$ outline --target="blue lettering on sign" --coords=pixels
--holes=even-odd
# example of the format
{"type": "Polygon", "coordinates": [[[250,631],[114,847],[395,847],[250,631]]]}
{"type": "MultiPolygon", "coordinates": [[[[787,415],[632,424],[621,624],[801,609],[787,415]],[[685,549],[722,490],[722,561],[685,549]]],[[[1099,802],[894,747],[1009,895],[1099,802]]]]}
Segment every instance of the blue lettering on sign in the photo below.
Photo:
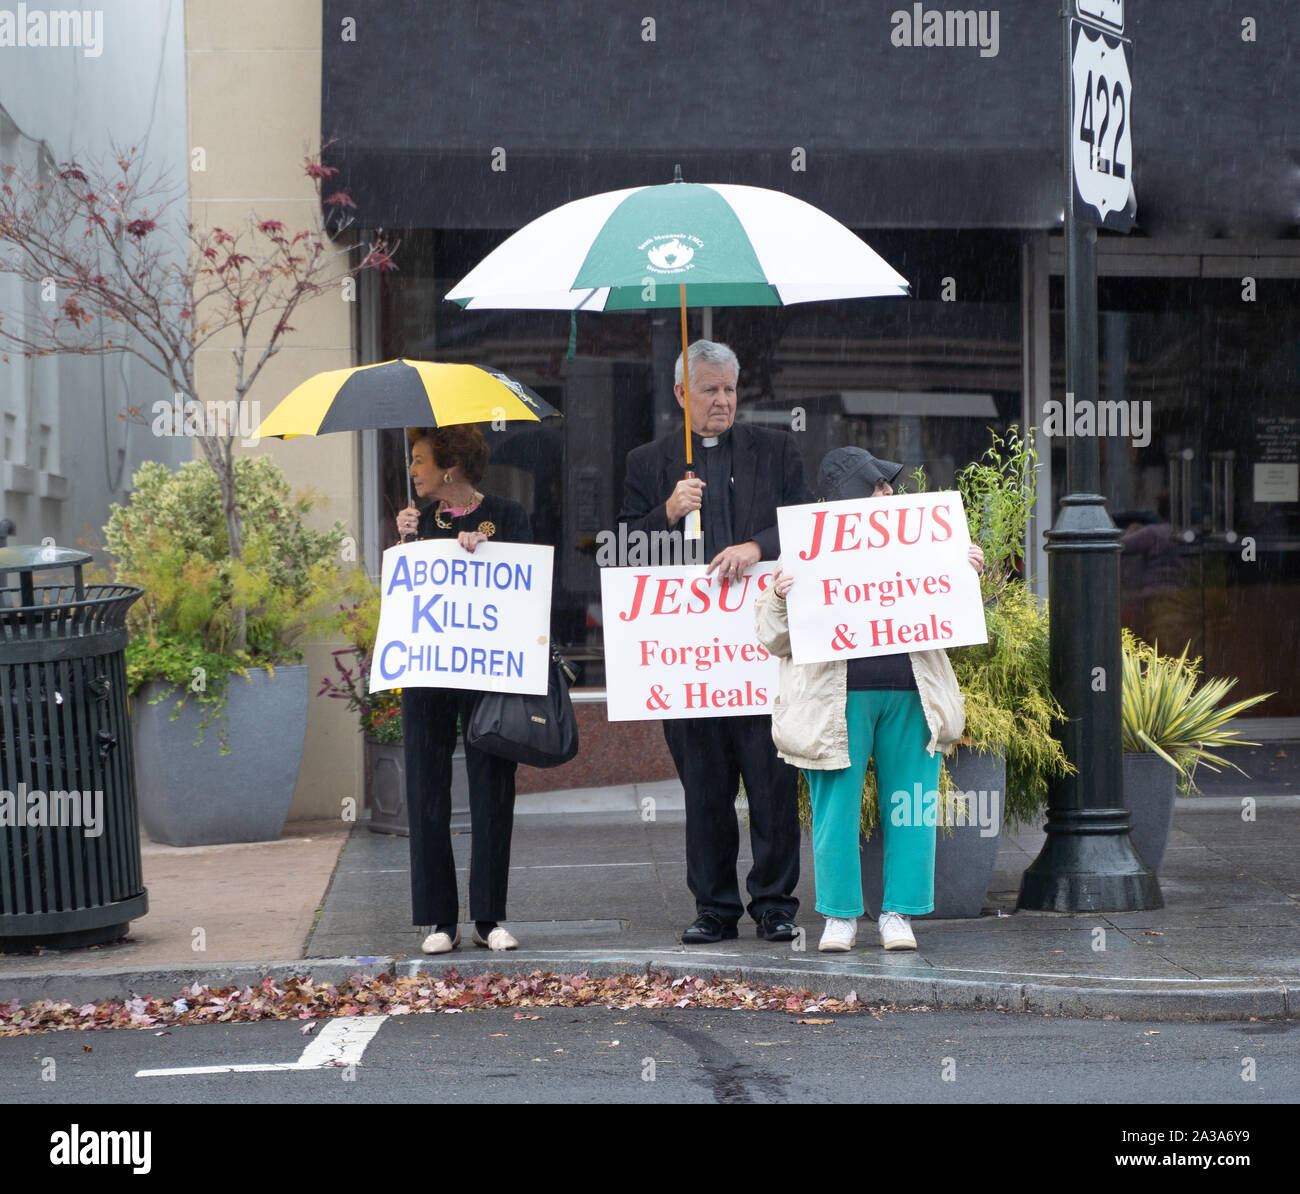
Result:
{"type": "Polygon", "coordinates": [[[532,584],[532,565],[513,565],[513,576],[509,564],[499,564],[497,574],[499,578],[501,568],[505,568],[508,578],[505,584],[497,580],[496,587],[520,589],[531,592],[532,584]]]}
{"type": "Polygon", "coordinates": [[[385,595],[390,594],[398,587],[404,587],[409,591],[413,587],[410,576],[408,563],[405,556],[398,556],[395,565],[388,590],[385,595]]]}
{"type": "Polygon", "coordinates": [[[386,644],[379,650],[378,663],[381,676],[386,680],[395,680],[410,672],[437,672],[466,673],[473,675],[516,677],[524,677],[524,652],[476,647],[470,648],[454,645],[446,653],[441,645],[415,644],[394,641],[386,644]],[[396,656],[390,659],[391,652],[396,652],[396,656]]]}
{"type": "Polygon", "coordinates": [[[435,632],[441,633],[443,629],[431,615],[432,608],[442,599],[442,593],[435,593],[423,606],[419,595],[413,595],[413,606],[411,628],[411,634],[419,633],[421,621],[427,621],[435,632]]]}
{"type": "Polygon", "coordinates": [[[438,586],[449,584],[473,588],[490,588],[531,592],[533,584],[533,566],[500,561],[492,562],[459,558],[449,561],[441,557],[428,561],[422,559],[410,560],[404,555],[399,555],[396,560],[385,596],[400,588],[410,591],[428,584],[438,586]]]}
{"type": "Polygon", "coordinates": [[[399,678],[405,670],[405,665],[398,666],[396,670],[390,671],[388,663],[388,654],[390,650],[396,649],[400,651],[404,650],[404,644],[397,642],[391,642],[384,645],[380,653],[379,664],[381,676],[386,680],[391,680],[399,678]]]}

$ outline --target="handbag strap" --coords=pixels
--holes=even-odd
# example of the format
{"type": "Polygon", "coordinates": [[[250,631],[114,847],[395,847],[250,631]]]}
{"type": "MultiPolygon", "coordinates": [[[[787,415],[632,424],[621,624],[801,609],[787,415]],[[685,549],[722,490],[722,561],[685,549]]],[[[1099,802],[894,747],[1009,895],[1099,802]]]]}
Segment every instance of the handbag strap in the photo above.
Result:
{"type": "Polygon", "coordinates": [[[569,685],[575,684],[578,672],[571,663],[559,654],[556,649],[552,646],[551,655],[551,660],[553,664],[559,667],[567,679],[569,685]]]}

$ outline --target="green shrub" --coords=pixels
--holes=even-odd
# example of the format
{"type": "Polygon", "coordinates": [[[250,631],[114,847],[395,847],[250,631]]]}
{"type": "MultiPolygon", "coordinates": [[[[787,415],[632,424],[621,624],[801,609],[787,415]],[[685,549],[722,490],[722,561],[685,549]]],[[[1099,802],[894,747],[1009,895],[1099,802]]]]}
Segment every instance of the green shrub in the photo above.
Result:
{"type": "Polygon", "coordinates": [[[173,473],[157,461],[147,462],[135,473],[130,501],[112,507],[104,538],[116,562],[115,579],[145,589],[127,618],[131,636],[126,652],[129,690],[133,693],[149,681],[165,684],[164,698],[180,692],[177,710],[191,697],[204,709],[200,732],[222,711],[229,676],[255,666],[268,669],[302,660],[301,637],[337,623],[338,596],[356,584],[338,568],[346,528],[337,521],[329,531],[312,531],[305,522],[315,503],[311,495],[293,495],[284,476],[269,457],[238,457],[233,464],[243,519],[243,560],[231,560],[218,478],[208,464],[193,460],[173,473]],[[236,647],[242,612],[245,645],[236,647]]]}

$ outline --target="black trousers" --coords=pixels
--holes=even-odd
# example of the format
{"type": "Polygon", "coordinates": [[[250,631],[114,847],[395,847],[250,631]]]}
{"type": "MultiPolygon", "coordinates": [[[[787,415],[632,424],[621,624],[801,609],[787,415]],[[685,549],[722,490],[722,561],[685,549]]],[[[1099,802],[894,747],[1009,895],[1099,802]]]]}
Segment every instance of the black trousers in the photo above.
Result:
{"type": "Polygon", "coordinates": [[[797,816],[797,771],[779,758],[772,740],[770,716],[753,716],[663,721],[664,734],[685,792],[687,880],[699,912],[714,912],[726,923],[736,923],[742,912],[736,870],[740,835],[734,803],[742,776],[748,801],[753,862],[745,883],[750,897],[747,912],[756,921],[773,908],[794,916],[799,905],[794,893],[799,878],[799,832],[797,816]]]}
{"type": "MultiPolygon", "coordinates": [[[[459,895],[450,832],[452,761],[457,739],[457,718],[467,725],[480,693],[475,691],[406,687],[401,693],[408,814],[413,924],[418,926],[459,923],[459,895]]],[[[484,921],[505,920],[515,796],[515,763],[465,745],[472,833],[469,891],[469,919],[484,921]]]]}

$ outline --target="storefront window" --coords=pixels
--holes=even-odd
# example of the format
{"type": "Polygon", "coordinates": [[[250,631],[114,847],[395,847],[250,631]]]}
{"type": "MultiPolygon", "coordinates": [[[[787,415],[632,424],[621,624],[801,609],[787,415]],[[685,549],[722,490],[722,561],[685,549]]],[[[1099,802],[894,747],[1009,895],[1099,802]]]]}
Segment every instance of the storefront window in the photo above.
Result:
{"type": "MultiPolygon", "coordinates": [[[[1300,400],[1300,281],[1260,278],[1248,301],[1240,279],[1102,277],[1099,282],[1099,401],[1123,403],[1129,433],[1102,440],[1102,484],[1112,516],[1123,531],[1122,621],[1140,636],[1175,654],[1189,643],[1191,654],[1202,656],[1207,674],[1238,677],[1237,695],[1277,692],[1259,714],[1272,717],[1300,715],[1295,611],[1300,605],[1300,400]]],[[[1065,393],[1060,279],[1053,279],[1053,396],[1065,393]]],[[[1052,444],[1055,498],[1064,494],[1065,441],[1052,444]]]]}

